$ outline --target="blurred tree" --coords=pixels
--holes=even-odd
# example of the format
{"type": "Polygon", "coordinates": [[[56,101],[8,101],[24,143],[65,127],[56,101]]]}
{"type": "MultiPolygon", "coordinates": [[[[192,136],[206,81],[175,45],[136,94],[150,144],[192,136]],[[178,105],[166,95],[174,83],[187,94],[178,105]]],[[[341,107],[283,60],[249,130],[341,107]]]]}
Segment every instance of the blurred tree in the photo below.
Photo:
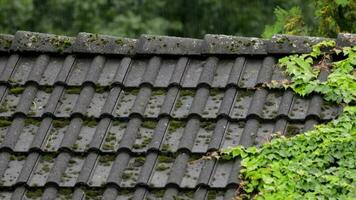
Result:
{"type": "Polygon", "coordinates": [[[277,7],[275,10],[276,21],[271,25],[266,26],[262,36],[268,38],[277,33],[281,33],[297,35],[314,35],[328,37],[336,37],[337,33],[342,32],[349,32],[356,33],[356,0],[317,0],[309,3],[309,6],[313,6],[314,14],[310,17],[305,17],[301,8],[297,6],[287,10],[277,7]]]}
{"type": "MultiPolygon", "coordinates": [[[[56,34],[75,35],[81,31],[132,37],[136,37],[143,33],[152,34],[161,34],[200,38],[207,33],[253,36],[260,36],[264,29],[265,24],[272,24],[276,18],[279,27],[271,25],[269,29],[270,33],[287,32],[294,30],[293,26],[301,22],[309,26],[299,31],[292,34],[310,34],[309,27],[316,23],[313,16],[315,7],[313,1],[303,0],[267,0],[261,1],[237,0],[151,0],[76,0],[0,0],[0,32],[13,34],[17,30],[25,30],[43,32],[51,32],[56,34]],[[281,16],[289,18],[290,14],[302,16],[295,21],[288,20],[286,21],[280,20],[281,16]],[[273,9],[279,5],[278,16],[273,16],[273,9]],[[290,10],[294,6],[298,6],[300,11],[296,8],[290,10]]],[[[332,8],[326,12],[320,9],[316,18],[325,19],[325,23],[332,29],[333,23],[329,23],[330,19],[324,16],[331,14],[332,18],[336,20],[336,24],[353,16],[352,12],[345,12],[351,10],[346,4],[340,10],[332,8]],[[344,12],[343,17],[337,16],[344,12]]],[[[355,24],[349,23],[339,27],[341,31],[355,24]]],[[[352,2],[352,0],[334,0],[339,3],[352,2]]],[[[317,0],[317,2],[328,2],[333,0],[317,0]]]]}

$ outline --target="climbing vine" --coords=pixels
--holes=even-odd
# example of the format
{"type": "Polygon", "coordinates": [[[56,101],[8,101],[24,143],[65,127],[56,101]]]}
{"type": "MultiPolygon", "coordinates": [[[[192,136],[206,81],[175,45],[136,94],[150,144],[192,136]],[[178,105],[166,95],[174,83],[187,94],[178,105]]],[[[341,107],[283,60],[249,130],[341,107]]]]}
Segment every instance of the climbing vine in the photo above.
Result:
{"type": "Polygon", "coordinates": [[[354,104],[356,99],[356,72],[354,68],[356,64],[356,47],[336,47],[334,41],[324,41],[312,47],[311,53],[299,55],[291,55],[280,59],[278,64],[289,76],[290,80],[273,81],[264,86],[271,87],[280,87],[289,88],[301,96],[317,93],[321,94],[325,100],[343,104],[345,110],[339,117],[325,124],[317,125],[314,130],[293,137],[287,138],[278,134],[269,142],[264,144],[261,148],[239,146],[222,150],[214,157],[224,159],[241,158],[241,180],[236,199],[352,199],[356,199],[356,108],[354,104]],[[318,79],[322,70],[330,72],[325,80],[318,79]]]}

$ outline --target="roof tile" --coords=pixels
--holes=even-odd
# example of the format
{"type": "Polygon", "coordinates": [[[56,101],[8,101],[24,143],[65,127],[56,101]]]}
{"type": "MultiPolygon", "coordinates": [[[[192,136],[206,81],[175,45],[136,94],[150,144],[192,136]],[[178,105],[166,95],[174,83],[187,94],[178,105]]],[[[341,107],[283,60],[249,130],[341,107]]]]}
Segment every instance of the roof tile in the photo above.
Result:
{"type": "MultiPolygon", "coordinates": [[[[260,88],[261,84],[274,80],[280,80],[289,78],[275,65],[279,53],[306,52],[309,47],[303,41],[317,42],[319,38],[281,36],[268,40],[216,35],[207,35],[203,40],[162,36],[142,36],[138,40],[85,33],[81,33],[75,38],[28,32],[17,32],[15,37],[0,35],[0,128],[0,198],[17,199],[35,197],[52,199],[57,197],[79,199],[95,196],[110,199],[148,199],[171,199],[178,196],[182,199],[231,199],[239,182],[238,175],[241,163],[238,159],[226,162],[198,159],[208,152],[237,145],[260,145],[272,138],[272,133],[278,131],[288,137],[310,129],[317,123],[334,119],[343,109],[325,102],[315,94],[303,98],[288,90],[260,88]],[[235,52],[227,52],[226,46],[256,40],[255,44],[243,46],[235,52]],[[59,52],[53,41],[60,38],[58,45],[69,39],[72,43],[59,52]],[[283,44],[280,50],[276,42],[278,37],[288,38],[296,45],[283,44]],[[1,42],[1,38],[12,40],[11,49],[1,42]]],[[[323,72],[319,80],[325,80],[327,73],[323,72]]],[[[339,40],[352,37],[340,35],[339,40]]]]}

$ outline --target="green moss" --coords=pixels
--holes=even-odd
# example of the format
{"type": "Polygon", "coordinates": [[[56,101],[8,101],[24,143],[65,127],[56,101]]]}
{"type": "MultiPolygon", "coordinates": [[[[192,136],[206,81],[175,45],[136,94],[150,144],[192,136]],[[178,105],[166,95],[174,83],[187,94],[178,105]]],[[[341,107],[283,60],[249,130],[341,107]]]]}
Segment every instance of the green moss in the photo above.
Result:
{"type": "Polygon", "coordinates": [[[105,137],[105,142],[111,142],[116,140],[116,138],[115,133],[109,132],[108,133],[108,134],[106,138],[105,137]]]}
{"type": "Polygon", "coordinates": [[[155,197],[160,198],[164,197],[165,190],[156,190],[152,193],[154,193],[155,197]]]}
{"type": "Polygon", "coordinates": [[[0,127],[6,127],[11,125],[11,121],[0,119],[0,127]]]}
{"type": "Polygon", "coordinates": [[[9,91],[10,94],[15,94],[13,95],[22,94],[25,89],[24,87],[13,87],[15,88],[11,88],[9,91]]]}
{"type": "Polygon", "coordinates": [[[125,45],[124,44],[124,43],[123,39],[119,38],[115,40],[115,43],[121,46],[125,45]]]}
{"type": "Polygon", "coordinates": [[[24,155],[19,155],[16,157],[18,161],[21,161],[26,159],[26,156],[24,155]]]}
{"type": "Polygon", "coordinates": [[[120,126],[122,122],[118,120],[112,120],[112,126],[120,126]]]}
{"type": "Polygon", "coordinates": [[[153,138],[148,136],[144,136],[144,140],[142,142],[142,146],[143,148],[147,146],[149,144],[150,144],[153,138]]]}
{"type": "Polygon", "coordinates": [[[1,46],[5,49],[9,49],[11,47],[12,41],[13,40],[1,37],[0,40],[0,46],[1,46]]]}
{"type": "Polygon", "coordinates": [[[42,171],[46,173],[48,173],[50,170],[50,168],[48,164],[44,164],[42,167],[42,171]]]}
{"type": "Polygon", "coordinates": [[[66,94],[80,94],[81,90],[81,87],[70,87],[66,89],[66,94]]]}
{"type": "Polygon", "coordinates": [[[206,121],[202,122],[201,123],[201,127],[207,131],[213,131],[215,127],[215,123],[206,121]]]}
{"type": "Polygon", "coordinates": [[[162,147],[162,151],[171,152],[172,150],[169,145],[170,144],[163,144],[162,147]]]}
{"type": "Polygon", "coordinates": [[[195,91],[194,90],[190,90],[184,89],[180,91],[180,96],[183,97],[188,96],[193,97],[195,93],[195,91]]]}
{"type": "Polygon", "coordinates": [[[114,148],[114,144],[108,143],[107,143],[103,145],[103,149],[106,150],[113,150],[114,148]]]}
{"type": "Polygon", "coordinates": [[[185,124],[185,122],[176,120],[171,120],[169,124],[169,128],[168,131],[172,133],[173,131],[174,133],[177,129],[181,128],[184,128],[185,124]]]}
{"type": "Polygon", "coordinates": [[[144,165],[145,161],[145,158],[143,157],[137,157],[136,159],[135,157],[135,161],[133,165],[136,167],[140,167],[140,166],[144,165]]]}
{"type": "Polygon", "coordinates": [[[97,200],[101,199],[103,191],[102,193],[102,190],[93,189],[89,189],[85,191],[85,199],[88,200],[97,200]]]}
{"type": "Polygon", "coordinates": [[[154,90],[152,93],[153,96],[162,96],[166,94],[166,91],[162,89],[157,89],[159,90],[154,90]]]}
{"type": "Polygon", "coordinates": [[[42,92],[43,90],[44,92],[49,94],[52,93],[54,88],[52,87],[45,87],[41,88],[42,92]]]}
{"type": "Polygon", "coordinates": [[[154,129],[156,127],[157,123],[156,121],[150,120],[145,120],[142,125],[143,128],[152,129],[154,129]]]}
{"type": "Polygon", "coordinates": [[[60,53],[64,51],[66,49],[72,45],[72,41],[68,38],[63,37],[59,36],[55,36],[50,39],[50,41],[51,45],[60,53]]]}
{"type": "Polygon", "coordinates": [[[93,128],[97,125],[97,123],[95,119],[87,119],[83,121],[83,125],[88,127],[93,128]]]}
{"type": "Polygon", "coordinates": [[[42,156],[42,160],[48,162],[52,162],[54,158],[54,156],[50,154],[49,154],[42,156]]]}
{"type": "Polygon", "coordinates": [[[208,193],[207,198],[207,200],[215,200],[217,196],[217,192],[212,190],[211,189],[208,193]]]}
{"type": "Polygon", "coordinates": [[[129,179],[134,175],[133,172],[124,172],[122,175],[122,179],[125,180],[129,179]]]}
{"type": "Polygon", "coordinates": [[[34,125],[35,126],[39,126],[41,122],[41,121],[31,118],[27,118],[25,121],[25,126],[34,125]]]}
{"type": "Polygon", "coordinates": [[[0,106],[0,113],[6,112],[10,111],[9,110],[7,106],[7,104],[4,103],[4,104],[0,106]]]}
{"type": "Polygon", "coordinates": [[[160,163],[170,163],[174,162],[174,158],[172,157],[167,156],[163,155],[160,155],[158,158],[158,159],[160,163]]]}
{"type": "Polygon", "coordinates": [[[182,107],[183,105],[183,103],[181,99],[180,98],[176,101],[175,108],[176,110],[182,107]]]}
{"type": "Polygon", "coordinates": [[[30,199],[34,199],[39,198],[41,197],[43,192],[42,189],[33,189],[35,190],[31,190],[27,191],[25,196],[30,199]]]}
{"type": "Polygon", "coordinates": [[[101,86],[96,85],[95,88],[95,92],[98,93],[102,94],[103,93],[107,91],[109,91],[109,89],[107,87],[101,86]]]}
{"type": "Polygon", "coordinates": [[[105,156],[101,156],[99,159],[99,162],[103,164],[105,166],[109,166],[111,162],[113,162],[115,159],[116,158],[115,155],[103,155],[105,156]]]}
{"type": "Polygon", "coordinates": [[[79,149],[79,145],[80,144],[76,143],[72,145],[72,147],[74,150],[78,150],[79,149]]]}
{"type": "Polygon", "coordinates": [[[125,93],[127,93],[131,95],[135,96],[139,93],[139,89],[135,88],[126,88],[125,91],[125,93]]]}
{"type": "Polygon", "coordinates": [[[220,94],[221,93],[220,90],[215,88],[216,89],[211,89],[210,92],[210,96],[214,97],[220,94]]]}
{"type": "Polygon", "coordinates": [[[163,171],[169,169],[170,167],[165,164],[161,163],[160,163],[156,166],[156,170],[159,171],[163,171]]]}
{"type": "Polygon", "coordinates": [[[72,190],[69,188],[60,188],[58,192],[61,199],[66,200],[66,199],[70,199],[70,198],[72,195],[72,190]]]}
{"type": "Polygon", "coordinates": [[[58,129],[60,129],[68,125],[70,123],[66,120],[53,120],[52,123],[53,128],[58,129]]]}

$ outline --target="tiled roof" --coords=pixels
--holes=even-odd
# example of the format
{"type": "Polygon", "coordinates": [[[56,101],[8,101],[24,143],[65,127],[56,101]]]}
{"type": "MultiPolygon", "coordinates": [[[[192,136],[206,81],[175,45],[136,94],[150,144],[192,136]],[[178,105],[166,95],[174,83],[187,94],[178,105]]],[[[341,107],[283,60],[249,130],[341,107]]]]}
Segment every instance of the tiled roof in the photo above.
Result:
{"type": "MultiPolygon", "coordinates": [[[[274,65],[281,54],[308,52],[311,46],[322,38],[289,36],[279,35],[270,40],[207,34],[203,40],[162,36],[141,36],[138,40],[85,33],[80,33],[76,38],[47,34],[18,31],[15,35],[0,35],[0,144],[0,199],[7,199],[127,199],[232,199],[239,182],[238,176],[240,167],[238,159],[229,161],[197,160],[210,151],[240,144],[247,146],[259,145],[269,139],[272,133],[278,131],[286,135],[292,135],[312,128],[315,124],[332,119],[341,112],[341,108],[328,104],[315,94],[305,98],[297,96],[292,91],[274,90],[258,87],[263,83],[288,78],[274,65]]],[[[344,45],[355,44],[355,35],[343,34],[338,36],[337,43],[344,45]]]]}

